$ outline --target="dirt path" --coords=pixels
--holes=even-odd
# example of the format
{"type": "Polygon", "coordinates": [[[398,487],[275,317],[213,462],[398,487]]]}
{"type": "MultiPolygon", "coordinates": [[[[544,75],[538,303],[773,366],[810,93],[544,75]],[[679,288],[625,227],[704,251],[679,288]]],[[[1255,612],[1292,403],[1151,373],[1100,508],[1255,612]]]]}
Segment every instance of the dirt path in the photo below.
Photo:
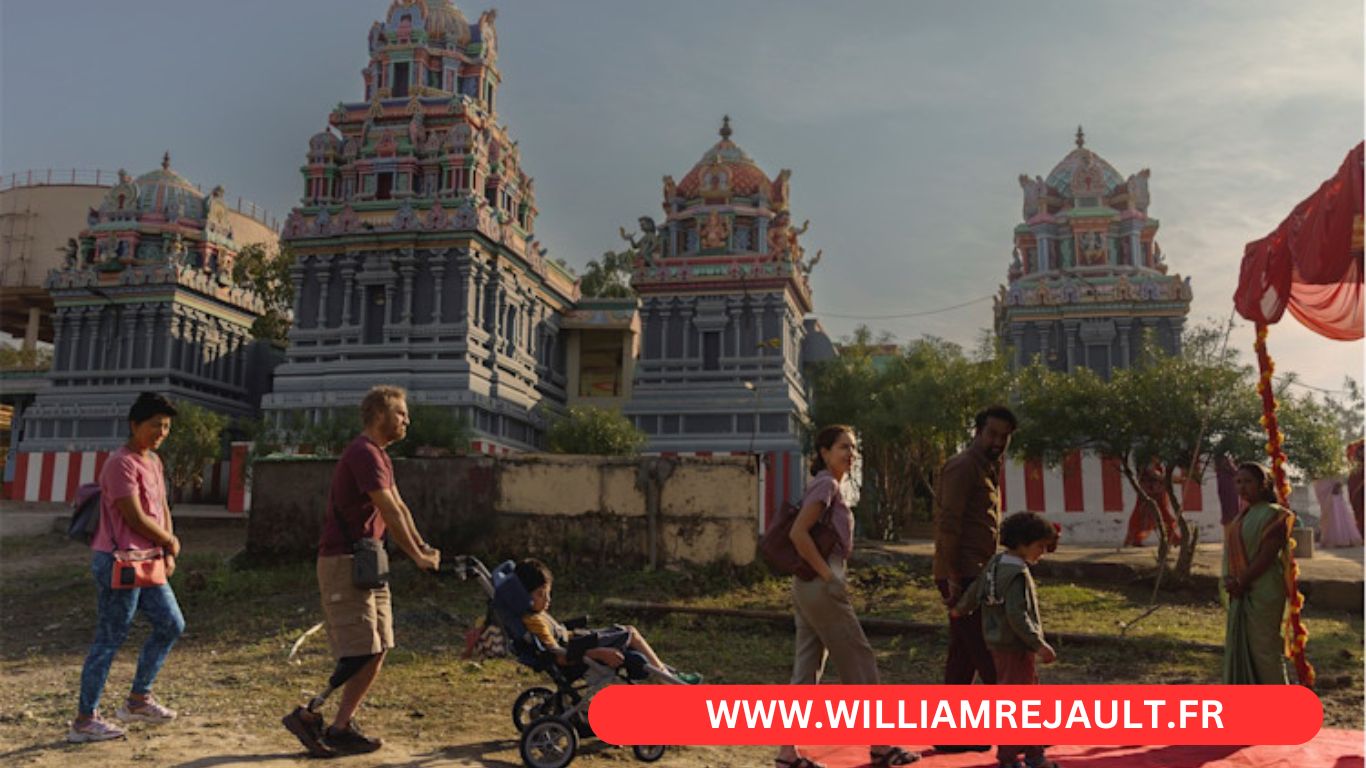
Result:
{"type": "MultiPolygon", "coordinates": [[[[243,584],[210,584],[196,591],[183,582],[177,590],[189,621],[187,631],[172,653],[157,683],[157,695],[182,714],[176,722],[162,726],[133,725],[126,740],[73,746],[64,742],[67,724],[74,713],[81,664],[94,619],[87,549],[50,537],[0,541],[0,615],[3,655],[0,659],[0,766],[172,766],[176,768],[211,768],[217,766],[316,766],[278,720],[326,679],[332,664],[318,634],[305,643],[296,665],[286,661],[289,646],[315,619],[314,596],[294,607],[293,586],[248,573],[243,584]],[[261,616],[213,617],[212,605],[221,601],[241,612],[243,602],[259,604],[261,616]],[[257,601],[240,593],[265,593],[257,601]]],[[[458,635],[468,615],[465,605],[438,604],[409,590],[397,598],[400,642],[360,715],[368,731],[386,738],[386,747],[374,755],[350,757],[336,764],[357,767],[522,766],[509,714],[512,701],[523,688],[544,683],[509,661],[461,662],[458,635]]],[[[656,766],[763,766],[772,750],[753,747],[672,749],[656,766]]],[[[131,679],[138,649],[148,631],[139,619],[112,669],[101,710],[111,712],[131,679]]],[[[213,527],[184,531],[186,549],[200,558],[226,558],[241,546],[241,531],[213,527]]],[[[586,739],[574,766],[636,765],[630,751],[586,739]]],[[[182,567],[193,570],[195,560],[186,558],[182,567]]]]}

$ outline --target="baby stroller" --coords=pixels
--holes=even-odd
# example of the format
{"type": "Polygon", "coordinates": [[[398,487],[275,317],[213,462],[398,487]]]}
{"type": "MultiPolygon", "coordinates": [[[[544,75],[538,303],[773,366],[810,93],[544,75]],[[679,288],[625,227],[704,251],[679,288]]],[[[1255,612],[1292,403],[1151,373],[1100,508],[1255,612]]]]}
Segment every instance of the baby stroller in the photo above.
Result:
{"type": "MultiPolygon", "coordinates": [[[[652,681],[668,684],[683,684],[669,670],[652,667],[638,651],[624,651],[625,662],[616,670],[583,656],[583,651],[597,646],[593,634],[571,638],[567,648],[570,658],[580,660],[567,666],[558,665],[556,655],[525,629],[521,618],[530,610],[531,597],[514,574],[515,562],[506,560],[491,572],[477,559],[470,556],[455,557],[453,570],[461,579],[476,578],[489,599],[491,612],[505,635],[518,662],[549,677],[554,688],[539,686],[522,691],[512,706],[512,722],[520,734],[519,750],[524,764],[530,768],[563,768],[573,761],[581,738],[593,737],[587,714],[592,697],[606,686],[618,682],[652,681]]],[[[636,759],[646,763],[660,760],[666,749],[662,745],[632,747],[636,759]]],[[[570,631],[586,629],[586,618],[565,622],[570,631]]]]}

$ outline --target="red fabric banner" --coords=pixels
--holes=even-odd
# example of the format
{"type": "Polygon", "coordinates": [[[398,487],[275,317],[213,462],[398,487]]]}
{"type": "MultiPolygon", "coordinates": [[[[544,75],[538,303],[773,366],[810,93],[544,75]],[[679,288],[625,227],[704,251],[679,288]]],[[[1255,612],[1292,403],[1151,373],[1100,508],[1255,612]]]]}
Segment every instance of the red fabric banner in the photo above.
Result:
{"type": "Polygon", "coordinates": [[[1362,299],[1363,261],[1361,234],[1363,203],[1363,144],[1359,143],[1348,155],[1336,174],[1305,200],[1269,235],[1246,246],[1234,300],[1238,313],[1254,323],[1275,324],[1287,309],[1305,326],[1330,339],[1357,340],[1364,336],[1362,299]]]}

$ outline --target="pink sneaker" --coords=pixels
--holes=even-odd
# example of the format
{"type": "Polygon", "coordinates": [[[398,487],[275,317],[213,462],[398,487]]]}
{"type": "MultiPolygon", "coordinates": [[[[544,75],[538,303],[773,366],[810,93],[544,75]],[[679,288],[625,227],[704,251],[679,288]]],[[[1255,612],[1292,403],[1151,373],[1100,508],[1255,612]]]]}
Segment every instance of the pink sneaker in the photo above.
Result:
{"type": "Polygon", "coordinates": [[[115,713],[117,718],[125,722],[133,722],[164,723],[175,719],[178,713],[162,705],[149,695],[145,700],[138,702],[127,700],[115,713]]]}
{"type": "Polygon", "coordinates": [[[78,743],[97,742],[123,738],[127,735],[122,728],[95,715],[95,716],[86,722],[73,721],[68,732],[66,739],[68,743],[78,743]]]}

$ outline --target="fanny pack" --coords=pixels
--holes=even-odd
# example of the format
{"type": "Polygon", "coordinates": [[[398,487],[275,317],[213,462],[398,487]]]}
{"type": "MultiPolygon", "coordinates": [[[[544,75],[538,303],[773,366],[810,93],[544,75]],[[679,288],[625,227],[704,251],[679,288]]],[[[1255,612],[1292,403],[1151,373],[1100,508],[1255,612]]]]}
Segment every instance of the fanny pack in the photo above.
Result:
{"type": "Polygon", "coordinates": [[[382,541],[368,537],[356,540],[352,546],[353,557],[352,570],[352,585],[359,589],[371,590],[383,587],[388,583],[390,575],[389,557],[382,541]]]}
{"type": "Polygon", "coordinates": [[[352,569],[352,583],[355,588],[363,590],[372,590],[382,588],[388,584],[390,576],[389,559],[382,540],[362,536],[358,537],[352,536],[346,521],[338,509],[334,507],[333,511],[342,534],[350,541],[349,548],[353,556],[352,569]]]}
{"type": "Polygon", "coordinates": [[[138,550],[115,550],[112,554],[114,559],[110,586],[114,589],[131,589],[158,586],[167,584],[166,566],[162,550],[157,548],[138,550]]]}

